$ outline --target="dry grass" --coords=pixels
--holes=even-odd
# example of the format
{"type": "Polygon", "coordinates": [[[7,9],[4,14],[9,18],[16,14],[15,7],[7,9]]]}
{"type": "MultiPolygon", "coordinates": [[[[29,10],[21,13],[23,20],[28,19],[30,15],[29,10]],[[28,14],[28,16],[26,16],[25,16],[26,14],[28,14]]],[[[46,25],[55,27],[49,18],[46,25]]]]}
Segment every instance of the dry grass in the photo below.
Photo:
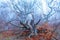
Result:
{"type": "MultiPolygon", "coordinates": [[[[18,37],[20,38],[15,38],[18,36],[14,34],[13,31],[7,31],[0,33],[0,40],[44,40],[42,39],[47,40],[51,40],[51,38],[56,37],[56,33],[51,31],[55,30],[51,27],[50,26],[48,23],[46,23],[44,24],[39,27],[37,27],[37,30],[39,30],[39,33],[36,35],[29,38],[29,37],[22,38],[18,37]],[[43,31],[44,29],[44,32],[41,31],[43,31]],[[47,30],[45,30],[45,29],[46,29],[47,30]]],[[[25,32],[25,34],[26,34],[26,33],[25,32]]],[[[19,34],[18,33],[18,35],[19,35],[19,34]]]]}

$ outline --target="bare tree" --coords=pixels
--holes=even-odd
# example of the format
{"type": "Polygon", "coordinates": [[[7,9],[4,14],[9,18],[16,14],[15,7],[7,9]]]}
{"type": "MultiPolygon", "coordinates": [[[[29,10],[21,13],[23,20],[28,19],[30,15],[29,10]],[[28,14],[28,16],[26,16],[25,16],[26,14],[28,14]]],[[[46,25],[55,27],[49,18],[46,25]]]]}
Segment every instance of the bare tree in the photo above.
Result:
{"type": "MultiPolygon", "coordinates": [[[[27,15],[33,13],[32,15],[32,19],[30,23],[31,26],[35,35],[36,34],[36,25],[38,25],[38,24],[41,20],[46,20],[47,21],[49,17],[51,17],[53,14],[50,13],[52,12],[52,7],[48,7],[51,8],[51,11],[43,19],[39,19],[39,21],[37,23],[34,23],[34,21],[35,19],[34,19],[34,15],[33,14],[34,14],[34,5],[36,5],[36,0],[35,1],[33,1],[33,3],[31,4],[31,3],[29,4],[27,2],[22,0],[18,2],[18,4],[14,4],[12,0],[11,3],[14,10],[12,10],[15,14],[17,14],[17,17],[19,17],[18,21],[20,22],[20,24],[24,26],[24,28],[26,28],[26,29],[29,28],[29,26],[27,26],[28,24],[25,23],[28,23],[28,21],[26,21],[27,15]],[[22,7],[22,9],[20,7],[22,7]],[[20,3],[20,2],[22,2],[20,3]],[[24,9],[22,10],[22,9],[24,9]],[[17,10],[19,10],[17,11],[17,10]],[[19,5],[18,5],[19,4],[19,5]]],[[[18,26],[11,23],[12,22],[12,20],[6,23],[8,23],[12,24],[13,26],[20,27],[20,26],[18,26]]],[[[15,19],[13,20],[14,21],[14,20],[17,20],[15,19]]]]}

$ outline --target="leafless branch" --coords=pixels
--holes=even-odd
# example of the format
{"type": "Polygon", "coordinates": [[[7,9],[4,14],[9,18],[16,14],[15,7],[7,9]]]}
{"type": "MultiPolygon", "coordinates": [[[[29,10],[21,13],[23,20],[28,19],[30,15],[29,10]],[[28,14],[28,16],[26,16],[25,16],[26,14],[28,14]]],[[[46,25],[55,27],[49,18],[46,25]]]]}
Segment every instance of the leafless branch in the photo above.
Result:
{"type": "Polygon", "coordinates": [[[56,40],[59,40],[55,37],[52,37],[56,40]]]}
{"type": "Polygon", "coordinates": [[[37,23],[34,25],[38,25],[41,20],[40,18],[37,23]]]}
{"type": "Polygon", "coordinates": [[[26,28],[27,30],[26,24],[25,24],[20,21],[20,24],[24,26],[24,28],[26,28]]]}

